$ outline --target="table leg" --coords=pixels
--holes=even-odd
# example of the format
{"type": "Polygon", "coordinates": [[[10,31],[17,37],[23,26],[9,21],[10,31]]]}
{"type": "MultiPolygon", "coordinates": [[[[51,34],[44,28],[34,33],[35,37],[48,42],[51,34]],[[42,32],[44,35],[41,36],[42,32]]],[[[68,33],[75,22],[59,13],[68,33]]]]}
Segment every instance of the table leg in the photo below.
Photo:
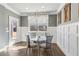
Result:
{"type": "Polygon", "coordinates": [[[38,43],[38,57],[39,55],[39,41],[38,43]]]}

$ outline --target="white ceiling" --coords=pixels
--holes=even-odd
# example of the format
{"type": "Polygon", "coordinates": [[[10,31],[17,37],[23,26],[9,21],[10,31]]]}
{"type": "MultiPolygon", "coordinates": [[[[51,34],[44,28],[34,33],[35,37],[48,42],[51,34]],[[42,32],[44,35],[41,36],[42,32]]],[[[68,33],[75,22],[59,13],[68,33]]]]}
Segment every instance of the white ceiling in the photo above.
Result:
{"type": "Polygon", "coordinates": [[[61,4],[62,3],[7,3],[7,5],[16,11],[20,13],[29,12],[40,12],[47,11],[45,12],[50,11],[57,11],[61,4]],[[26,9],[27,8],[29,9],[26,9]]]}

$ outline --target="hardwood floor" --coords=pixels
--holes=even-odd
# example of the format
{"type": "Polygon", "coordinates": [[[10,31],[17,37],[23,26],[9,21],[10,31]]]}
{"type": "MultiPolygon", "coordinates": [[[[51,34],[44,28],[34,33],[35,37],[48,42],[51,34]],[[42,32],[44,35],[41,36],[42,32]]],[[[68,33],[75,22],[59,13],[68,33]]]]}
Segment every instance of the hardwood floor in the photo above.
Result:
{"type": "MultiPolygon", "coordinates": [[[[49,49],[40,48],[40,56],[65,56],[64,54],[57,45],[58,44],[53,43],[52,45],[52,49],[51,50],[49,49]]],[[[36,49],[32,49],[32,51],[30,50],[31,53],[29,53],[33,56],[39,56],[38,54],[38,50],[36,49]]]]}
{"type": "Polygon", "coordinates": [[[22,47],[21,47],[21,44],[19,45],[19,49],[17,49],[18,48],[18,45],[16,49],[13,50],[8,50],[9,51],[3,54],[3,53],[2,54],[0,53],[0,55],[2,55],[2,56],[65,56],[64,53],[60,50],[60,48],[57,46],[57,44],[53,43],[52,46],[51,50],[50,49],[43,49],[42,47],[39,52],[40,52],[40,55],[38,55],[38,49],[37,48],[31,49],[29,50],[27,49],[27,47],[25,47],[25,46],[23,47],[23,44],[22,47]],[[29,51],[30,51],[30,54],[29,54],[29,51]],[[21,47],[21,48],[20,48],[21,47]]]}

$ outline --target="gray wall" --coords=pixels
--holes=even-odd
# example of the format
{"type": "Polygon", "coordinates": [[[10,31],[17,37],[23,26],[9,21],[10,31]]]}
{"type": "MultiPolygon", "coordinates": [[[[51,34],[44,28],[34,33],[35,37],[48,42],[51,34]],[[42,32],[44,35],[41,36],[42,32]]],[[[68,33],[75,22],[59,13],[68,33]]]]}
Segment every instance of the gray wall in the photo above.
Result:
{"type": "Polygon", "coordinates": [[[8,10],[4,7],[0,5],[0,49],[3,48],[7,45],[8,45],[9,38],[8,37],[8,32],[7,34],[6,29],[8,27],[8,23],[9,19],[8,21],[8,16],[12,16],[16,17],[20,19],[20,16],[19,16],[8,10]]]}
{"type": "Polygon", "coordinates": [[[21,16],[20,20],[21,18],[20,22],[20,26],[23,27],[28,27],[28,16],[21,16]]]}
{"type": "Polygon", "coordinates": [[[49,17],[48,22],[48,26],[51,27],[57,26],[57,15],[49,15],[48,19],[49,17]]]}
{"type": "Polygon", "coordinates": [[[78,10],[78,3],[72,3],[71,6],[71,22],[75,22],[79,21],[78,10]]]}
{"type": "MultiPolygon", "coordinates": [[[[71,21],[65,22],[64,21],[64,6],[61,10],[61,25],[69,23],[68,24],[70,23],[79,22],[78,9],[78,3],[71,3],[71,21]]],[[[59,20],[59,19],[58,18],[58,20],[59,20]]],[[[59,25],[59,24],[58,23],[58,25],[59,25]]]]}
{"type": "MultiPolygon", "coordinates": [[[[48,26],[51,27],[57,26],[57,15],[49,15],[48,18],[49,18],[48,21],[48,26]]],[[[20,20],[21,18],[20,22],[20,26],[23,27],[28,27],[28,16],[21,16],[20,20]]]]}

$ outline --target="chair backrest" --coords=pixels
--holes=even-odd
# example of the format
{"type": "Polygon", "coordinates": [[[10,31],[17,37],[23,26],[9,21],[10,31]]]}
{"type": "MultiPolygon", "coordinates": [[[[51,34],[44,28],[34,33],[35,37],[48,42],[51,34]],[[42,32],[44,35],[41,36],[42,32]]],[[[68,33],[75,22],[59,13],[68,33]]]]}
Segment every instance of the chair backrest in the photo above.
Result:
{"type": "Polygon", "coordinates": [[[46,47],[49,48],[51,47],[51,44],[53,36],[46,36],[46,47]]]}
{"type": "Polygon", "coordinates": [[[28,49],[30,46],[30,39],[28,34],[27,36],[27,43],[28,49]]]}
{"type": "Polygon", "coordinates": [[[29,34],[30,36],[30,38],[36,38],[36,34],[37,33],[33,32],[29,34]]]}

